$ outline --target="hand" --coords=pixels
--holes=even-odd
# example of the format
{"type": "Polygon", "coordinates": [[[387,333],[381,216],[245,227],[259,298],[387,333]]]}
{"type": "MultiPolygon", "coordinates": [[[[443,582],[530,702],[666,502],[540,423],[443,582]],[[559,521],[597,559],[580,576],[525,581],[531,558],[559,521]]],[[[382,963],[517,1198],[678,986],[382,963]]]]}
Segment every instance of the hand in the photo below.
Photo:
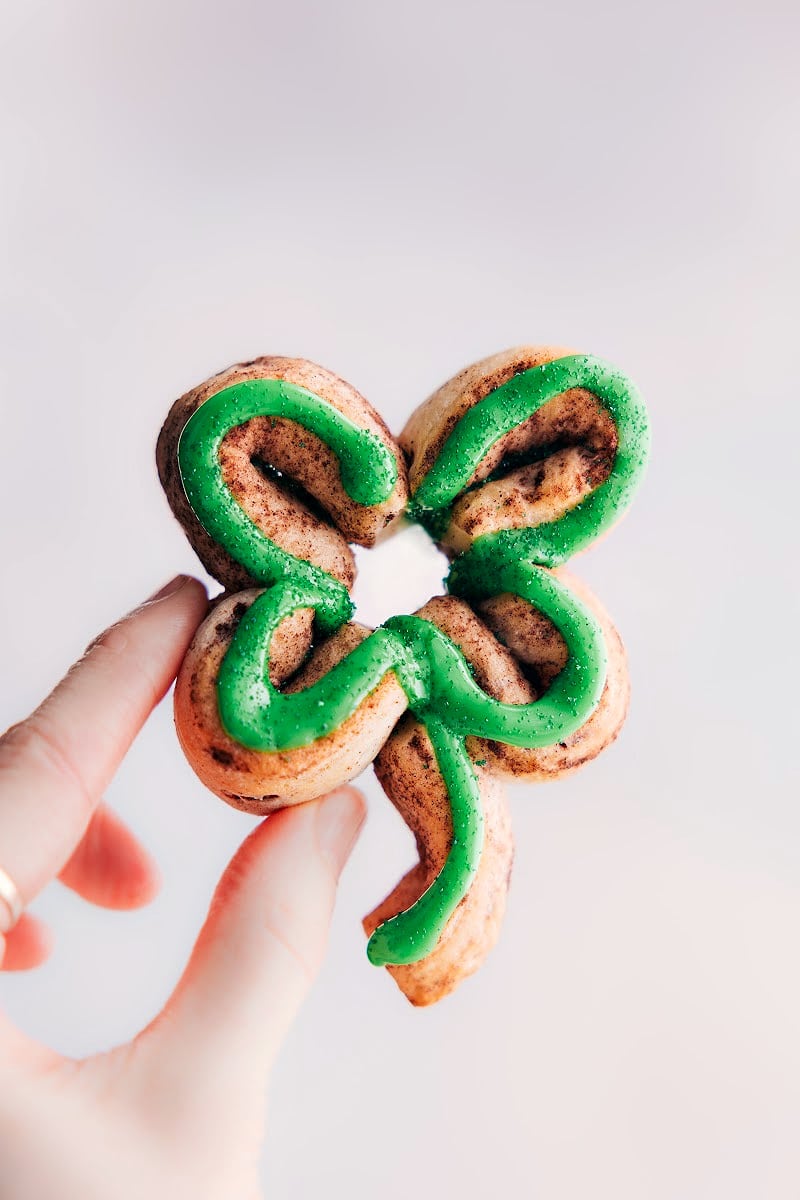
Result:
{"type": "MultiPolygon", "coordinates": [[[[346,787],[323,799],[272,815],[247,838],[224,874],[184,975],[161,1015],[129,1044],[77,1063],[29,1040],[0,1014],[0,1195],[20,1200],[113,1200],[175,1198],[242,1200],[258,1196],[258,1154],[264,1126],[266,1084],[274,1057],[322,959],[337,880],[364,818],[360,793],[346,787]]],[[[142,723],[167,690],[206,607],[205,592],[196,581],[181,577],[99,638],[35,714],[0,738],[0,863],[28,903],[55,876],[88,900],[115,908],[132,907],[151,899],[156,887],[156,870],[131,833],[99,800],[142,723]]],[[[0,959],[5,970],[36,966],[47,953],[47,931],[28,914],[9,932],[7,906],[0,901],[0,959]]]]}

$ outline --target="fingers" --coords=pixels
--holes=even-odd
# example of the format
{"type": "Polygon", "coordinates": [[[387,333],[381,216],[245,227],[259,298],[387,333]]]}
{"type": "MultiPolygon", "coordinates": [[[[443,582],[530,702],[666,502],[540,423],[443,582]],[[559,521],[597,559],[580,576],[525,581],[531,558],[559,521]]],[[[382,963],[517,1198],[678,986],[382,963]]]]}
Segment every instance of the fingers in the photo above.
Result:
{"type": "Polygon", "coordinates": [[[160,874],[154,861],[132,832],[110,808],[102,803],[94,813],[83,837],[59,876],[61,882],[92,903],[113,909],[124,910],[140,907],[153,899],[159,888],[160,874]]]}
{"type": "Polygon", "coordinates": [[[243,844],[222,878],[186,971],[164,1013],[141,1038],[140,1048],[157,1070],[160,1093],[169,1105],[176,1093],[185,1097],[188,1088],[197,1090],[201,1102],[209,1103],[209,1092],[224,1098],[262,1092],[271,1062],[300,1004],[311,985],[323,958],[338,877],[358,835],[365,813],[363,797],[353,788],[343,788],[322,799],[284,810],[264,821],[243,844]]]}
{"type": "Polygon", "coordinates": [[[39,966],[48,958],[52,947],[52,939],[48,927],[36,918],[27,913],[22,915],[18,923],[10,933],[0,938],[0,971],[23,971],[39,966]]]}
{"type": "MultiPolygon", "coordinates": [[[[0,741],[0,855],[3,867],[15,882],[26,903],[65,867],[86,829],[101,795],[148,714],[168,689],[195,629],[206,610],[205,591],[197,581],[178,576],[166,589],[102,635],[30,718],[8,731],[0,741]]],[[[5,906],[0,906],[0,933],[6,926],[5,906]]]]}
{"type": "MultiPolygon", "coordinates": [[[[106,806],[101,804],[93,816],[81,842],[60,875],[61,881],[90,902],[113,909],[131,909],[147,903],[157,892],[160,880],[156,865],[125,824],[106,806]]],[[[7,971],[27,970],[41,965],[48,957],[53,944],[49,928],[27,912],[4,940],[0,937],[0,969],[7,971]]]]}

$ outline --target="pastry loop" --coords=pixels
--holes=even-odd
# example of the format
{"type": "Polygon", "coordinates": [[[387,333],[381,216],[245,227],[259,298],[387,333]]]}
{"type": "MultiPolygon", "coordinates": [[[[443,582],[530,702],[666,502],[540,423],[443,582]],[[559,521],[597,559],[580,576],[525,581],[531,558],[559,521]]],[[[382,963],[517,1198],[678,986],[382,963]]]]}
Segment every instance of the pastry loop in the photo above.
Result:
{"type": "Polygon", "coordinates": [[[351,616],[353,609],[346,587],[323,570],[288,553],[263,533],[236,501],[223,477],[219,456],[221,442],[231,430],[258,416],[289,418],[321,439],[339,458],[341,484],[355,502],[367,506],[379,503],[390,495],[397,478],[397,466],[391,454],[376,436],[354,424],[327,402],[303,388],[281,379],[252,379],[227,387],[209,398],[187,421],[178,444],[178,459],[183,486],[194,513],[210,535],[258,582],[269,586],[287,577],[316,587],[319,598],[315,606],[321,628],[331,632],[351,616]]]}
{"type": "Polygon", "coordinates": [[[385,629],[376,630],[319,680],[299,693],[285,693],[274,687],[269,678],[270,643],[281,621],[300,608],[318,609],[321,595],[304,581],[279,584],[260,595],[242,617],[221,666],[218,681],[218,701],[222,725],[232,738],[250,749],[267,752],[286,751],[311,744],[335,730],[352,715],[390,669],[395,672],[411,703],[426,693],[422,666],[402,641],[385,629]]]}
{"type": "Polygon", "coordinates": [[[489,393],[464,414],[449,435],[433,465],[415,491],[409,507],[412,515],[434,533],[447,526],[451,505],[467,489],[481,461],[502,437],[524,423],[549,401],[574,388],[588,389],[610,414],[616,426],[618,441],[613,465],[608,478],[575,507],[551,522],[513,532],[517,536],[503,539],[512,543],[517,556],[548,567],[558,566],[583,549],[610,526],[629,503],[645,468],[649,447],[649,424],[643,400],[632,382],[615,368],[593,356],[569,355],[523,371],[489,393]]]}

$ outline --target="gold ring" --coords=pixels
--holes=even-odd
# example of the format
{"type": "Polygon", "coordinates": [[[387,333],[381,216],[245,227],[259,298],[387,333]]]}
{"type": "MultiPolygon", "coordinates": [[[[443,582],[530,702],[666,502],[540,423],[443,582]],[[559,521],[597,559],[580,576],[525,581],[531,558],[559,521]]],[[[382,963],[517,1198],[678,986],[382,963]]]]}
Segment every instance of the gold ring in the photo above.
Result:
{"type": "Polygon", "coordinates": [[[17,923],[22,914],[24,906],[20,892],[13,880],[4,870],[0,867],[0,899],[8,909],[9,919],[5,927],[0,919],[0,933],[8,933],[17,923]]]}

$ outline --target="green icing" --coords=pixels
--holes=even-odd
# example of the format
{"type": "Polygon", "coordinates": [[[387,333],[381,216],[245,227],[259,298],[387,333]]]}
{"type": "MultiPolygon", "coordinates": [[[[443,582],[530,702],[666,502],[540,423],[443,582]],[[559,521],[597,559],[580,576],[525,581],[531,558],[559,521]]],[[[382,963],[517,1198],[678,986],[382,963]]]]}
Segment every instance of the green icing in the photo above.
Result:
{"type": "Polygon", "coordinates": [[[403,643],[386,629],[377,630],[314,684],[297,693],[282,693],[271,684],[268,671],[272,635],[286,616],[301,608],[316,608],[321,595],[302,581],[293,581],[276,586],[261,594],[242,617],[220,668],[218,680],[218,704],[223,727],[232,738],[252,750],[270,752],[291,750],[310,744],[339,728],[390,671],[394,669],[407,695],[417,698],[425,694],[424,662],[418,666],[403,643]]]}
{"type": "Polygon", "coordinates": [[[523,705],[502,703],[487,695],[476,682],[460,649],[432,623],[415,616],[391,618],[314,684],[296,693],[282,693],[270,683],[268,671],[271,639],[281,622],[296,609],[316,607],[321,594],[303,582],[286,582],[260,594],[242,618],[219,670],[218,693],[220,717],[227,734],[250,749],[265,752],[286,751],[310,744],[339,728],[391,670],[404,690],[411,710],[426,726],[447,788],[453,813],[454,839],[446,864],[433,884],[411,908],[381,925],[373,934],[367,950],[373,963],[411,963],[431,952],[452,912],[468,890],[479,861],[483,839],[483,821],[476,776],[463,742],[470,735],[527,747],[548,746],[567,737],[581,727],[597,705],[606,677],[605,643],[596,620],[559,581],[539,567],[515,562],[499,565],[491,592],[514,591],[549,616],[564,637],[571,655],[567,665],[541,700],[523,705]]]}
{"type": "Polygon", "coordinates": [[[463,741],[441,720],[431,713],[426,717],[426,727],[448,795],[452,814],[453,838],[448,856],[439,874],[414,905],[379,925],[368,940],[367,953],[371,962],[376,966],[409,964],[418,961],[433,951],[456,905],[465,894],[478,868],[483,845],[484,821],[476,774],[463,741]]]}
{"type": "Polygon", "coordinates": [[[331,632],[352,615],[352,606],[346,586],[321,569],[290,554],[261,532],[234,498],[223,477],[218,453],[224,437],[234,428],[256,417],[281,417],[290,419],[321,438],[339,458],[341,484],[351,499],[362,505],[378,504],[390,496],[397,478],[397,467],[393,457],[379,437],[358,427],[329,403],[301,387],[282,380],[256,379],[235,384],[213,395],[196,410],[183,429],[178,446],[178,460],[183,485],[191,507],[205,529],[257,582],[268,586],[287,578],[304,581],[317,588],[321,598],[316,611],[321,628],[331,632]]]}
{"type": "Polygon", "coordinates": [[[413,963],[431,953],[452,913],[468,891],[479,864],[484,834],[477,774],[466,750],[465,738],[475,736],[523,747],[544,747],[566,739],[584,724],[599,702],[607,672],[605,641],[595,617],[566,587],[540,565],[560,563],[599,534],[628,503],[646,462],[649,438],[646,414],[637,393],[626,377],[597,359],[573,355],[520,374],[475,405],[459,422],[413,499],[413,514],[430,529],[443,530],[450,507],[492,445],[550,399],[571,387],[587,387],[597,394],[616,422],[619,448],[610,477],[575,508],[552,524],[484,536],[453,563],[448,589],[470,601],[508,592],[527,600],[551,620],[567,642],[569,662],[539,701],[514,706],[492,699],[478,685],[460,649],[431,622],[411,616],[391,618],[312,686],[286,695],[270,684],[269,673],[271,638],[282,621],[297,609],[312,608],[324,633],[333,631],[351,616],[352,606],[346,589],[325,572],[289,554],[261,533],[234,499],[222,478],[218,450],[227,431],[258,415],[286,416],[318,435],[339,456],[342,485],[361,504],[379,503],[390,495],[396,479],[396,463],[379,439],[349,422],[328,403],[301,388],[277,380],[255,380],[232,386],[208,399],[188,421],[179,443],[179,465],[189,503],[208,532],[265,588],[240,621],[221,666],[217,687],[221,722],[230,736],[248,749],[267,753],[292,750],[312,743],[338,729],[391,671],[406,694],[409,708],[427,729],[451,804],[454,839],[441,873],[413,906],[377,927],[368,944],[369,959],[377,965],[413,963]]]}
{"type": "Polygon", "coordinates": [[[490,697],[477,684],[463,654],[434,623],[412,615],[391,618],[314,684],[299,692],[283,693],[270,682],[268,670],[272,636],[282,621],[294,611],[319,605],[321,594],[301,581],[290,581],[262,593],[243,616],[222,663],[218,679],[218,703],[223,726],[233,739],[253,750],[270,752],[290,750],[308,745],[339,728],[390,671],[394,671],[413,712],[422,719],[435,714],[458,736],[479,736],[527,748],[548,746],[566,738],[581,726],[596,706],[606,678],[605,642],[595,618],[561,582],[541,568],[524,562],[493,563],[493,578],[481,592],[476,584],[472,598],[509,591],[527,600],[552,621],[566,641],[570,660],[545,694],[532,704],[507,704],[490,697]]]}
{"type": "Polygon", "coordinates": [[[645,468],[649,454],[650,439],[649,420],[640,393],[625,375],[600,359],[585,355],[571,355],[530,369],[512,377],[468,410],[450,433],[436,461],[413,495],[412,514],[427,528],[443,532],[448,523],[450,506],[467,486],[480,462],[497,442],[551,400],[569,389],[580,387],[592,391],[608,411],[617,426],[618,442],[614,465],[607,479],[571,510],[555,521],[529,528],[486,535],[486,540],[499,539],[502,545],[512,545],[517,555],[549,567],[561,565],[605,531],[629,504],[645,468]]]}

